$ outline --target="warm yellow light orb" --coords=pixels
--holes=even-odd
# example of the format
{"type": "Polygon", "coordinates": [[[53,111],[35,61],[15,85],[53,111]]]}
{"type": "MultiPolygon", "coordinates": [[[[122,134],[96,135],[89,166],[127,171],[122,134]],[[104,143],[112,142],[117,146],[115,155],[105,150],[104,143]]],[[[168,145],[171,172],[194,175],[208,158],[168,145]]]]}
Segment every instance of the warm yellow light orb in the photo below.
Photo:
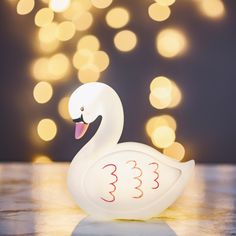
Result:
{"type": "Polygon", "coordinates": [[[163,76],[157,76],[159,77],[155,77],[152,81],[150,85],[150,90],[152,91],[157,88],[165,88],[169,90],[171,90],[172,86],[172,82],[167,77],[163,76]]]}
{"type": "Polygon", "coordinates": [[[100,46],[100,43],[97,37],[93,35],[87,35],[83,36],[78,42],[77,47],[78,51],[80,49],[87,49],[92,51],[96,51],[99,50],[100,46]]]}
{"type": "Polygon", "coordinates": [[[113,0],[91,0],[92,5],[97,8],[102,9],[106,8],[111,5],[112,1],[113,0]]]}
{"type": "Polygon", "coordinates": [[[175,4],[175,0],[155,0],[159,5],[164,6],[169,6],[173,4],[174,2],[175,4]]]}
{"type": "Polygon", "coordinates": [[[185,51],[187,43],[186,39],[184,35],[181,31],[174,29],[164,29],[157,35],[156,42],[156,46],[159,53],[161,55],[164,57],[171,58],[179,55],[185,51]]]}
{"type": "Polygon", "coordinates": [[[65,19],[70,20],[72,20],[80,14],[84,12],[85,11],[81,4],[79,3],[81,2],[76,1],[72,1],[72,2],[68,8],[62,13],[65,18],[65,19]]]}
{"type": "Polygon", "coordinates": [[[150,101],[153,106],[159,109],[166,108],[166,107],[171,108],[175,107],[180,103],[182,99],[182,95],[180,90],[176,83],[172,81],[166,77],[162,76],[157,76],[159,77],[154,78],[151,83],[150,86],[151,93],[150,97],[150,101]]]}
{"type": "Polygon", "coordinates": [[[156,128],[160,126],[165,125],[165,121],[158,116],[157,117],[153,117],[148,120],[145,126],[145,129],[148,136],[151,137],[152,135],[152,134],[156,128]],[[161,123],[160,121],[161,119],[161,123]]]}
{"type": "Polygon", "coordinates": [[[91,4],[92,5],[90,0],[82,0],[78,1],[72,1],[69,7],[69,8],[65,9],[67,10],[63,12],[63,15],[66,19],[71,20],[75,19],[77,17],[84,12],[89,10],[91,8],[91,4]]]}
{"type": "Polygon", "coordinates": [[[48,68],[49,72],[52,76],[52,79],[59,80],[57,79],[62,79],[68,73],[70,64],[69,60],[67,56],[61,53],[57,53],[59,54],[56,54],[49,59],[48,68]]]}
{"type": "Polygon", "coordinates": [[[32,73],[33,77],[37,80],[47,80],[49,75],[48,70],[48,59],[46,58],[40,58],[36,60],[35,60],[32,65],[32,73]]]}
{"type": "Polygon", "coordinates": [[[167,106],[170,108],[176,107],[181,102],[182,98],[182,94],[178,86],[172,81],[171,99],[171,101],[169,105],[167,106]]]}
{"type": "Polygon", "coordinates": [[[148,9],[148,13],[151,19],[152,19],[159,22],[163,21],[169,18],[169,17],[171,13],[170,8],[167,6],[163,6],[158,4],[158,3],[154,3],[150,5],[148,9]]]}
{"type": "Polygon", "coordinates": [[[167,126],[174,130],[175,131],[177,127],[176,121],[175,120],[172,116],[168,115],[162,115],[160,116],[156,116],[149,119],[146,124],[145,127],[146,132],[149,137],[151,137],[156,128],[160,127],[161,126],[167,126]]]}
{"type": "Polygon", "coordinates": [[[56,135],[57,131],[57,127],[54,121],[50,119],[43,119],[38,123],[37,130],[38,134],[41,139],[45,141],[49,141],[53,139],[56,135]]]}
{"type": "Polygon", "coordinates": [[[129,13],[125,8],[119,7],[118,7],[111,9],[106,15],[106,21],[109,26],[113,28],[119,28],[124,27],[128,23],[130,18],[129,13]]]}
{"type": "Polygon", "coordinates": [[[58,48],[60,44],[58,40],[53,40],[55,41],[49,42],[48,43],[42,42],[40,40],[38,47],[40,48],[38,48],[41,52],[46,53],[51,53],[58,49],[58,48]]]}
{"type": "Polygon", "coordinates": [[[58,25],[57,36],[58,40],[63,41],[67,41],[69,40],[74,36],[75,32],[75,27],[74,23],[73,23],[70,21],[65,21],[63,22],[58,25]]]}
{"type": "Polygon", "coordinates": [[[185,150],[182,144],[178,143],[179,142],[175,142],[173,143],[168,147],[163,150],[163,153],[168,156],[179,161],[183,159],[185,154],[185,150]]]}
{"type": "Polygon", "coordinates": [[[115,47],[119,50],[123,52],[128,52],[134,49],[137,43],[137,37],[134,32],[128,30],[124,30],[119,32],[115,35],[114,40],[115,47]]]}
{"type": "Polygon", "coordinates": [[[91,26],[93,22],[93,17],[91,13],[87,11],[84,12],[80,14],[76,17],[73,19],[74,25],[75,23],[76,30],[80,31],[84,31],[91,27],[91,26]]]}
{"type": "Polygon", "coordinates": [[[60,115],[63,119],[71,121],[71,117],[70,117],[68,109],[69,97],[65,96],[67,97],[63,97],[60,101],[58,105],[58,111],[60,115]]]}
{"type": "Polygon", "coordinates": [[[176,131],[177,127],[177,124],[175,119],[173,119],[175,118],[169,115],[162,115],[160,116],[164,121],[165,119],[165,125],[168,126],[175,131],[176,131]]]}
{"type": "Polygon", "coordinates": [[[79,2],[84,10],[89,10],[90,9],[92,5],[91,0],[80,0],[79,2]]]}
{"type": "Polygon", "coordinates": [[[56,39],[58,28],[58,24],[54,22],[53,22],[39,29],[38,37],[39,35],[39,40],[44,43],[50,43],[58,39],[56,39]]]}
{"type": "Polygon", "coordinates": [[[42,3],[48,4],[50,0],[41,0],[42,3]]]}
{"type": "Polygon", "coordinates": [[[35,3],[35,1],[33,0],[19,0],[19,3],[18,1],[16,9],[18,14],[21,15],[25,15],[29,13],[33,10],[35,3]]]}
{"type": "Polygon", "coordinates": [[[154,108],[159,109],[163,109],[168,107],[171,101],[171,97],[169,94],[168,97],[166,91],[163,91],[163,93],[158,93],[157,92],[158,96],[154,96],[152,92],[149,96],[149,99],[150,103],[154,108]]]}
{"type": "Polygon", "coordinates": [[[66,10],[70,5],[70,2],[72,1],[68,0],[50,0],[49,5],[50,8],[55,12],[62,12],[66,10]]]}
{"type": "Polygon", "coordinates": [[[98,81],[99,77],[100,77],[100,73],[98,68],[96,68],[98,67],[92,64],[88,64],[90,65],[87,65],[81,68],[78,73],[78,78],[82,83],[93,82],[98,81]]]}
{"type": "Polygon", "coordinates": [[[78,50],[74,55],[73,58],[73,66],[78,69],[82,68],[82,67],[87,65],[88,64],[92,64],[93,62],[93,52],[87,49],[82,49],[78,50]]]}
{"type": "Polygon", "coordinates": [[[163,76],[159,76],[159,77],[154,78],[151,83],[150,86],[151,93],[150,94],[149,99],[152,106],[158,109],[163,109],[168,107],[171,102],[172,98],[171,96],[172,94],[172,85],[171,81],[167,78],[163,76]]]}
{"type": "Polygon", "coordinates": [[[42,82],[44,81],[40,82],[34,87],[33,94],[34,98],[38,103],[42,104],[48,102],[51,98],[53,94],[53,90],[52,85],[47,82],[42,82]]]}
{"type": "Polygon", "coordinates": [[[157,99],[162,100],[171,99],[171,88],[165,87],[157,87],[150,93],[157,99]]]}
{"type": "Polygon", "coordinates": [[[213,18],[220,18],[224,16],[225,12],[225,10],[223,2],[220,0],[201,0],[199,4],[200,4],[200,8],[203,14],[208,17],[213,18]]]}
{"type": "Polygon", "coordinates": [[[41,9],[36,13],[35,18],[34,20],[36,25],[40,27],[42,27],[49,24],[53,21],[54,16],[54,12],[49,8],[43,8],[41,9]]]}
{"type": "Polygon", "coordinates": [[[175,134],[174,130],[167,126],[161,126],[157,128],[156,128],[153,133],[151,139],[154,145],[160,148],[166,148],[170,146],[175,140],[175,134]]]}
{"type": "Polygon", "coordinates": [[[51,164],[53,162],[49,156],[43,155],[36,155],[35,157],[34,155],[32,162],[36,164],[51,164]]]}
{"type": "Polygon", "coordinates": [[[108,67],[109,63],[109,57],[107,53],[103,51],[96,51],[93,56],[93,62],[98,68],[101,73],[103,71],[108,67]]]}

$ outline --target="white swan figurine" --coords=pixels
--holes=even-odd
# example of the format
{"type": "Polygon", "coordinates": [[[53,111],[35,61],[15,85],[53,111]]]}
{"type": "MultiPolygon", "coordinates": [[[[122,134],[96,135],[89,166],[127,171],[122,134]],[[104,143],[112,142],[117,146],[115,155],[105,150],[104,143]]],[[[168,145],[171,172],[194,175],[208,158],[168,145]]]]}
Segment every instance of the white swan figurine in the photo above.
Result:
{"type": "Polygon", "coordinates": [[[101,124],[93,137],[76,155],[70,165],[68,173],[68,187],[77,204],[86,212],[94,217],[101,219],[128,219],[145,220],[157,216],[174,202],[182,192],[188,181],[193,171],[195,164],[193,160],[183,163],[181,163],[169,158],[156,150],[144,144],[132,142],[118,143],[123,129],[124,115],[121,101],[116,92],[106,84],[97,82],[92,82],[83,85],[76,89],[72,94],[69,101],[69,113],[76,125],[75,136],[78,139],[82,137],[86,131],[89,124],[93,122],[98,116],[102,116],[101,124]]]}

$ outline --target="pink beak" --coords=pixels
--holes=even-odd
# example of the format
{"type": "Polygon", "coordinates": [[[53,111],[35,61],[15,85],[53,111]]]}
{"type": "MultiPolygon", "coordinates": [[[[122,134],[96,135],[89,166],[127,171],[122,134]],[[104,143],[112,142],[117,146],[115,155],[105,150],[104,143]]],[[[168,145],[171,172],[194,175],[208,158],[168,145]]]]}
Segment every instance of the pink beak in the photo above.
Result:
{"type": "Polygon", "coordinates": [[[75,127],[75,138],[78,139],[82,138],[86,132],[88,128],[89,125],[84,123],[85,122],[76,122],[75,127]]]}

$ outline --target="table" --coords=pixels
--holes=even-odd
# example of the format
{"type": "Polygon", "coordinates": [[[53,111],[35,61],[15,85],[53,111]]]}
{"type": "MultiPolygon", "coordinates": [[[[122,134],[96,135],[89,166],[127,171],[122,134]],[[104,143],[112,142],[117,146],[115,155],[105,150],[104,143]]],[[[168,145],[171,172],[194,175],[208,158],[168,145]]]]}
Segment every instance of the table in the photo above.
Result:
{"type": "Polygon", "coordinates": [[[195,171],[194,175],[182,196],[177,201],[174,205],[162,213],[160,217],[146,222],[138,221],[123,221],[101,222],[95,220],[88,216],[75,205],[66,187],[66,178],[68,167],[68,163],[39,164],[11,163],[0,164],[0,235],[90,235],[117,235],[143,235],[147,236],[162,235],[192,235],[236,235],[236,166],[232,165],[197,165],[195,171]]]}

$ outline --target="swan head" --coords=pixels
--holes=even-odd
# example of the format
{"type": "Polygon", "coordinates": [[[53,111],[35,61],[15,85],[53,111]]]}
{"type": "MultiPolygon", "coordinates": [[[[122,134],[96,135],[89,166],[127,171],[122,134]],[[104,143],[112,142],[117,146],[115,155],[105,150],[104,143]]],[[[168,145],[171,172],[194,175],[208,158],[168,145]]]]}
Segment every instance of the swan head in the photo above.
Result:
{"type": "Polygon", "coordinates": [[[69,100],[69,113],[72,119],[75,123],[75,137],[76,139],[80,139],[86,132],[90,123],[92,123],[100,114],[101,116],[101,99],[103,95],[104,97],[104,89],[106,85],[98,82],[94,82],[90,83],[87,83],[77,88],[72,94],[69,100]]]}

